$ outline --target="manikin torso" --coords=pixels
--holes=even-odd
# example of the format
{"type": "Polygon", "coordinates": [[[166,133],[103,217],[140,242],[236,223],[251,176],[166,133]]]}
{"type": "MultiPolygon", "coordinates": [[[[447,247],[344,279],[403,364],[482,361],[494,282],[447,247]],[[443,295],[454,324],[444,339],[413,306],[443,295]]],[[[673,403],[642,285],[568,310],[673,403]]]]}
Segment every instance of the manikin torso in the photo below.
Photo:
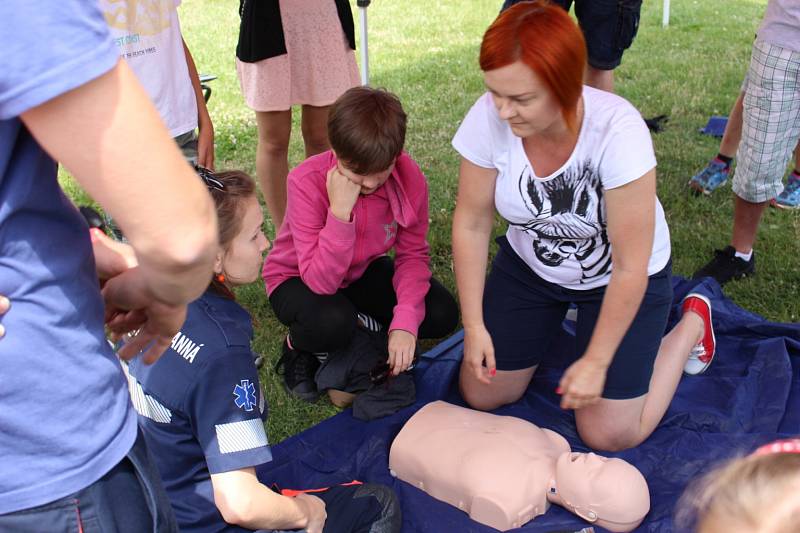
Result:
{"type": "MultiPolygon", "coordinates": [[[[579,515],[606,527],[601,514],[612,507],[605,503],[600,508],[592,508],[583,501],[596,499],[597,491],[619,493],[620,487],[609,487],[606,480],[597,488],[588,480],[601,471],[607,480],[609,466],[624,485],[633,485],[640,489],[632,497],[625,495],[627,508],[620,514],[615,501],[611,513],[615,517],[624,516],[626,523],[609,529],[627,532],[640,522],[649,508],[649,494],[642,475],[630,465],[619,460],[613,463],[593,454],[571,454],[567,441],[556,433],[521,419],[481,412],[438,401],[426,405],[411,418],[397,436],[391,447],[389,465],[393,475],[419,488],[435,498],[451,504],[468,513],[473,520],[503,531],[519,527],[547,511],[550,502],[558,503],[579,515]],[[566,487],[582,486],[581,490],[559,494],[557,479],[566,487]],[[632,517],[638,518],[630,529],[627,522],[632,517]],[[641,492],[644,485],[644,499],[637,494],[641,492]]],[[[603,494],[602,500],[616,497],[603,494]]]]}

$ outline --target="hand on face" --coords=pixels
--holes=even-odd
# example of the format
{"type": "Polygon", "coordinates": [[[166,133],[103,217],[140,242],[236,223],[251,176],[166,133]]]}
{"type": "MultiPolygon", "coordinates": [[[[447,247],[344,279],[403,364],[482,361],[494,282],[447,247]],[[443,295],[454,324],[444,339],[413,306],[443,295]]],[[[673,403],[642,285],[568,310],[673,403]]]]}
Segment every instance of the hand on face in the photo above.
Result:
{"type": "Polygon", "coordinates": [[[351,217],[352,210],[361,192],[361,184],[352,181],[339,170],[338,166],[328,171],[326,184],[331,211],[337,218],[343,221],[349,222],[351,217]]]}
{"type": "Polygon", "coordinates": [[[559,384],[558,392],[563,395],[561,402],[561,409],[578,409],[596,403],[600,400],[606,377],[607,365],[591,357],[583,356],[572,364],[565,372],[559,384]]]}
{"type": "Polygon", "coordinates": [[[392,370],[392,374],[396,376],[407,369],[413,360],[416,347],[416,337],[408,331],[398,329],[390,331],[388,339],[388,348],[389,356],[387,361],[392,370]]]}

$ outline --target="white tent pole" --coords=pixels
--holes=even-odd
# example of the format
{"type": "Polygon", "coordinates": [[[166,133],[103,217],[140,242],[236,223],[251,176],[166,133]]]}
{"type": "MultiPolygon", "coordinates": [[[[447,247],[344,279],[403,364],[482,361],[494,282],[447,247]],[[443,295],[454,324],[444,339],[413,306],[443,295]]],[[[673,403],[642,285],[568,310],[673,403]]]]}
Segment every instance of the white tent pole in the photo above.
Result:
{"type": "Polygon", "coordinates": [[[670,0],[663,0],[662,24],[662,27],[666,27],[669,25],[670,13],[670,0]]]}
{"type": "Polygon", "coordinates": [[[371,1],[372,0],[357,0],[357,5],[359,9],[360,18],[361,40],[361,77],[362,85],[369,85],[369,64],[368,41],[367,9],[371,1]]]}

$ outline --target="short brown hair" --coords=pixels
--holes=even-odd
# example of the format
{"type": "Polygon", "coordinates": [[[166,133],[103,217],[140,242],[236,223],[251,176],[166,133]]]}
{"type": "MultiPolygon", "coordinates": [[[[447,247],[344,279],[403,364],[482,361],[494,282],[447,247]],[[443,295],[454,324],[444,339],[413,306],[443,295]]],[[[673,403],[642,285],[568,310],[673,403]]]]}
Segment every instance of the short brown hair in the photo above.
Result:
{"type": "Polygon", "coordinates": [[[349,89],[337,99],[330,109],[328,121],[328,134],[331,145],[337,156],[349,170],[361,175],[367,175],[383,171],[389,168],[402,151],[405,139],[407,116],[398,97],[384,89],[361,86],[349,89]]]}

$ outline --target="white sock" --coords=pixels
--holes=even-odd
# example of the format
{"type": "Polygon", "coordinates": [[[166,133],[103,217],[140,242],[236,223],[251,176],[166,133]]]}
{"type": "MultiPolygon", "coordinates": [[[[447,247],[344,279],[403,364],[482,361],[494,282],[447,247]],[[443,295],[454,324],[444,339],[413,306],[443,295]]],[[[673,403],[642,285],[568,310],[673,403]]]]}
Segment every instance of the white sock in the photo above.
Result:
{"type": "Polygon", "coordinates": [[[750,252],[746,254],[736,251],[734,256],[740,258],[746,262],[749,262],[752,257],[753,253],[752,249],[750,252]]]}

